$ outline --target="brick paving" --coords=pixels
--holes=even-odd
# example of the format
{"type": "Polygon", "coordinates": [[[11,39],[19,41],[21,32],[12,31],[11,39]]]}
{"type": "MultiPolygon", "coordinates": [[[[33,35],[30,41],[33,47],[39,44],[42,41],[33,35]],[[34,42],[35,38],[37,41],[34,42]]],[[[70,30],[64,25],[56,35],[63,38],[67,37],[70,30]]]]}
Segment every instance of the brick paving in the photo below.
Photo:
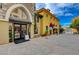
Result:
{"type": "Polygon", "coordinates": [[[77,34],[72,35],[74,34],[61,34],[59,35],[54,35],[43,37],[36,38],[32,39],[29,41],[23,43],[17,44],[12,43],[4,45],[0,45],[0,54],[3,55],[75,55],[73,54],[78,55],[79,53],[79,35],[77,34]]]}

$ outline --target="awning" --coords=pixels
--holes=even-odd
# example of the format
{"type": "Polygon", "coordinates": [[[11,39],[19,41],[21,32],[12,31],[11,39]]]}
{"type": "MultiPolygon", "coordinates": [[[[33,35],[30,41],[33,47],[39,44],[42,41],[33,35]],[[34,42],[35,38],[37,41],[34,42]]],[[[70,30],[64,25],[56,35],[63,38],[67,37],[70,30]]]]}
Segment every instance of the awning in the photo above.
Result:
{"type": "Polygon", "coordinates": [[[21,19],[23,20],[19,19],[10,17],[9,20],[9,22],[20,24],[33,24],[31,22],[26,19],[26,20],[21,19]]]}

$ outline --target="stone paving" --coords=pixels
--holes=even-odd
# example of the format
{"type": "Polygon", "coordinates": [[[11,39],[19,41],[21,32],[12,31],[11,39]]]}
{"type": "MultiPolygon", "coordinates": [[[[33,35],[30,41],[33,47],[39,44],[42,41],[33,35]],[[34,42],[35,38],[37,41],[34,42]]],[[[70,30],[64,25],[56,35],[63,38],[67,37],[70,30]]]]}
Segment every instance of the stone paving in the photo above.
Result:
{"type": "Polygon", "coordinates": [[[43,37],[36,38],[32,39],[29,41],[23,43],[17,44],[12,43],[4,45],[0,45],[0,54],[3,55],[75,55],[73,54],[78,55],[79,53],[79,35],[77,34],[61,34],[59,35],[54,35],[43,37]]]}

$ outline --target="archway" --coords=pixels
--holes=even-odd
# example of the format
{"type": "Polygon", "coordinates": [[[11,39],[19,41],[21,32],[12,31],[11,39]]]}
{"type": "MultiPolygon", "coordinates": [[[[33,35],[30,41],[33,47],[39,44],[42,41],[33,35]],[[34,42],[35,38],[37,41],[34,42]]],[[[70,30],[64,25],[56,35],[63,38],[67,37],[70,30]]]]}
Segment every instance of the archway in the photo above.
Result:
{"type": "Polygon", "coordinates": [[[5,17],[6,20],[9,21],[10,15],[14,9],[15,10],[17,8],[22,8],[23,11],[27,11],[25,13],[29,15],[27,15],[28,17],[28,21],[32,23],[32,16],[30,12],[24,5],[20,4],[16,4],[12,6],[7,10],[5,17]]]}
{"type": "Polygon", "coordinates": [[[30,26],[32,22],[32,17],[30,11],[24,5],[21,4],[16,4],[10,7],[10,8],[7,10],[5,18],[7,21],[9,21],[9,24],[10,24],[9,27],[12,27],[12,30],[10,28],[9,33],[10,33],[9,36],[11,36],[11,37],[9,37],[10,42],[11,40],[14,41],[15,43],[20,42],[25,40],[25,35],[29,35],[30,38],[30,26]],[[22,14],[20,13],[20,14],[18,14],[19,11],[17,13],[15,13],[16,11],[14,11],[19,9],[22,12],[24,13],[25,16],[27,17],[24,20],[21,18],[18,15],[22,14]],[[18,17],[18,20],[17,17],[14,17],[14,14],[13,13],[17,14],[18,17]],[[12,18],[11,15],[13,15],[12,18]],[[13,36],[12,34],[14,34],[13,36]],[[12,33],[12,34],[11,34],[12,33]],[[11,35],[10,35],[11,34],[11,35]],[[12,36],[11,35],[12,35],[12,36]],[[22,40],[23,39],[23,40],[22,40]]]}

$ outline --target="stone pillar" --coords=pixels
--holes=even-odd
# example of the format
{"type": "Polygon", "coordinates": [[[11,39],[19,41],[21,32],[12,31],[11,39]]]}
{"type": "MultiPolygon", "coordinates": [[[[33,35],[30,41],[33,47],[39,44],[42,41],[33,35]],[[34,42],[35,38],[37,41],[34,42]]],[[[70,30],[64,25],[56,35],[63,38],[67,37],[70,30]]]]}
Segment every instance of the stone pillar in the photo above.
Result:
{"type": "Polygon", "coordinates": [[[31,24],[30,27],[30,32],[31,38],[34,38],[34,24],[31,24]]]}

